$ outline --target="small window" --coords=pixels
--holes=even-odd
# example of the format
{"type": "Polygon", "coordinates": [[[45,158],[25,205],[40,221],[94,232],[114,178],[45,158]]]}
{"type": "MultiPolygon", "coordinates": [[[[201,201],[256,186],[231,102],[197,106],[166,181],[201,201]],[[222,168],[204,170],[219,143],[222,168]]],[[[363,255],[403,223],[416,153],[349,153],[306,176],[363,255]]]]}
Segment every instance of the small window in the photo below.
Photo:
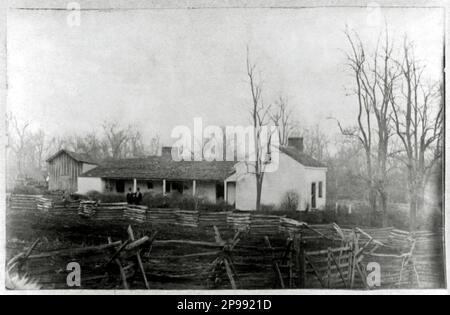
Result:
{"type": "Polygon", "coordinates": [[[323,196],[323,182],[319,182],[319,193],[318,191],[319,198],[322,198],[323,196]]]}
{"type": "Polygon", "coordinates": [[[147,183],[147,188],[149,189],[153,189],[154,187],[153,186],[153,182],[149,181],[147,183]]]}

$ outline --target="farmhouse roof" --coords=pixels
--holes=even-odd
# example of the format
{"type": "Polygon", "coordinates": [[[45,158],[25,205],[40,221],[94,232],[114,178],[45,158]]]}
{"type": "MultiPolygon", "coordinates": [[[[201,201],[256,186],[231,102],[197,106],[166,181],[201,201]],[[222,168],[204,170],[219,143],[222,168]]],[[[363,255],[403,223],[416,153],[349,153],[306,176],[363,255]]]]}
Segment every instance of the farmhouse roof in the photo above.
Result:
{"type": "Polygon", "coordinates": [[[327,166],[323,163],[313,158],[307,154],[296,149],[296,148],[288,146],[283,146],[285,147],[280,147],[280,151],[289,156],[301,164],[307,167],[326,168],[327,166]]]}
{"type": "MultiPolygon", "coordinates": [[[[128,179],[132,178],[141,179],[157,179],[180,180],[215,180],[222,181],[226,179],[235,172],[234,165],[238,163],[234,161],[173,161],[170,156],[164,155],[158,156],[153,156],[142,158],[130,158],[114,160],[107,160],[97,167],[82,174],[79,176],[86,177],[95,177],[117,179],[128,179]]],[[[293,147],[281,147],[280,151],[289,156],[304,166],[322,168],[327,166],[293,147]]]]}
{"type": "Polygon", "coordinates": [[[101,165],[80,175],[83,177],[95,177],[121,179],[127,179],[131,178],[142,179],[158,179],[181,180],[224,180],[233,173],[236,162],[224,161],[174,161],[169,158],[161,156],[153,156],[144,158],[132,158],[106,161],[101,165]]]}
{"type": "Polygon", "coordinates": [[[88,154],[80,153],[75,152],[64,149],[61,149],[56,153],[49,157],[49,158],[45,161],[50,162],[63,153],[65,153],[75,160],[79,162],[91,164],[99,164],[95,160],[91,158],[88,154]]]}

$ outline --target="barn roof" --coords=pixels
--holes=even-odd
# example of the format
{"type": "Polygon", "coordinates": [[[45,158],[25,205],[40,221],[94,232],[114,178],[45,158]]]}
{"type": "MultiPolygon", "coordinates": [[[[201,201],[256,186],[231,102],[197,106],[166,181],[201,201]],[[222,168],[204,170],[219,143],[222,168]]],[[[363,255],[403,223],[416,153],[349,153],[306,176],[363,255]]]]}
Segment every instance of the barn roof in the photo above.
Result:
{"type": "Polygon", "coordinates": [[[97,162],[88,155],[83,153],[79,153],[71,151],[65,149],[61,149],[56,153],[51,156],[45,161],[50,162],[53,160],[57,157],[64,153],[65,153],[75,160],[79,162],[91,164],[98,164],[98,162],[97,162]]]}
{"type": "Polygon", "coordinates": [[[280,151],[289,156],[301,164],[307,167],[326,168],[327,166],[323,163],[317,160],[305,153],[300,151],[293,147],[285,146],[284,147],[280,147],[280,151]]]}
{"type": "Polygon", "coordinates": [[[153,156],[144,158],[132,158],[106,161],[101,165],[80,175],[83,177],[96,177],[121,179],[119,178],[154,179],[185,180],[218,180],[223,181],[234,172],[234,166],[237,162],[223,161],[174,161],[162,156],[153,156]]]}

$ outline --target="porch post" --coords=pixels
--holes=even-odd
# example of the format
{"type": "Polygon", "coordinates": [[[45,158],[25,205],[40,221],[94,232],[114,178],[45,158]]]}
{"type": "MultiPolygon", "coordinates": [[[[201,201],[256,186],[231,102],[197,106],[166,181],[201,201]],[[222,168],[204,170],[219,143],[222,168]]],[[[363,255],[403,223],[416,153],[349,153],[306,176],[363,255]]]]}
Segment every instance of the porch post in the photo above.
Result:
{"type": "Polygon", "coordinates": [[[135,177],[133,180],[133,192],[136,193],[137,191],[137,180],[135,177]]]}
{"type": "Polygon", "coordinates": [[[196,180],[193,180],[193,184],[192,189],[193,195],[195,198],[196,192],[196,180]]]}
{"type": "Polygon", "coordinates": [[[166,194],[166,181],[167,180],[163,179],[163,196],[167,195],[166,194]]]}
{"type": "Polygon", "coordinates": [[[224,181],[224,200],[226,203],[227,205],[228,203],[227,188],[227,181],[224,181]]]}

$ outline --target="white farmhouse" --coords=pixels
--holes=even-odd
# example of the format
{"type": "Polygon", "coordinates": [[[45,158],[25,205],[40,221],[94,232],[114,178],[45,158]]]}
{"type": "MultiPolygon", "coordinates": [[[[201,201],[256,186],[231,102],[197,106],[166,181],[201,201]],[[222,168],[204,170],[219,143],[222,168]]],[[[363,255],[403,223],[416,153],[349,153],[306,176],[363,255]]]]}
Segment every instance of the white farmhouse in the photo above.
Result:
{"type": "MultiPolygon", "coordinates": [[[[254,174],[248,173],[245,162],[216,161],[172,161],[171,147],[164,147],[161,156],[154,156],[143,158],[124,159],[107,161],[97,167],[82,174],[78,178],[78,193],[83,194],[93,190],[103,192],[126,193],[130,188],[135,191],[139,188],[141,192],[165,195],[175,191],[179,193],[191,195],[206,199],[211,202],[225,201],[239,210],[254,210],[256,203],[256,186],[254,174]]],[[[303,152],[303,138],[290,138],[288,146],[279,148],[279,165],[276,171],[265,174],[263,184],[261,204],[274,206],[278,210],[287,192],[294,191],[299,198],[298,210],[315,209],[321,209],[325,207],[326,201],[326,166],[303,152]]]]}
{"type": "MultiPolygon", "coordinates": [[[[288,139],[288,146],[279,148],[279,156],[278,169],[273,172],[265,172],[263,180],[261,202],[262,205],[272,205],[279,208],[287,193],[294,191],[299,198],[298,210],[315,209],[323,209],[326,204],[326,182],[327,166],[309,156],[303,152],[303,139],[299,137],[292,137],[288,139]]],[[[256,202],[256,180],[254,174],[249,173],[246,163],[242,162],[235,165],[235,174],[228,178],[227,182],[235,183],[235,203],[237,209],[254,209],[256,202]]]]}

